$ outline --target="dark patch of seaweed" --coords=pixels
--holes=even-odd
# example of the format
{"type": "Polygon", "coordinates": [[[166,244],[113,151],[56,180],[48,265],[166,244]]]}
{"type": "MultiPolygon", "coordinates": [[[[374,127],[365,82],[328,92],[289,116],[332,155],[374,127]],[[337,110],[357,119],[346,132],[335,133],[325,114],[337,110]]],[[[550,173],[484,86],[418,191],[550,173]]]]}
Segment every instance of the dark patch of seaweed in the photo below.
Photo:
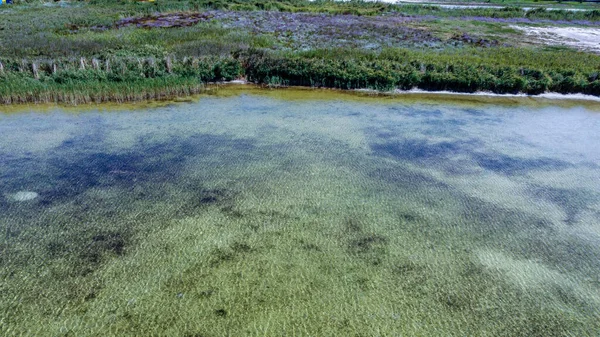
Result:
{"type": "MultiPolygon", "coordinates": [[[[120,153],[108,153],[100,151],[90,153],[86,152],[65,153],[58,149],[49,161],[51,173],[56,172],[53,178],[54,183],[51,189],[44,189],[40,194],[44,196],[44,203],[62,202],[90,188],[96,187],[117,186],[128,188],[144,182],[167,182],[172,181],[180,175],[183,166],[188,158],[211,154],[233,148],[242,151],[251,149],[255,146],[251,140],[239,139],[233,139],[223,136],[206,134],[185,138],[173,137],[164,141],[152,141],[143,139],[131,149],[120,153]]],[[[209,203],[217,201],[221,192],[208,190],[202,190],[203,194],[200,198],[200,203],[209,203]]]]}
{"type": "Polygon", "coordinates": [[[303,250],[316,252],[320,252],[323,250],[316,244],[303,239],[301,239],[297,242],[299,242],[300,246],[303,250]]]}
{"type": "Polygon", "coordinates": [[[99,263],[104,255],[108,253],[119,256],[124,254],[126,243],[126,235],[115,232],[98,233],[92,237],[88,245],[84,249],[81,255],[81,259],[91,264],[95,264],[99,263]]]}
{"type": "Polygon", "coordinates": [[[465,140],[449,141],[433,142],[423,139],[406,139],[399,141],[392,141],[384,143],[375,143],[370,146],[373,153],[379,156],[384,156],[393,158],[397,160],[406,161],[424,162],[424,161],[440,164],[445,160],[450,160],[450,157],[462,153],[470,153],[475,147],[479,145],[479,142],[475,140],[465,140]]]}
{"type": "Polygon", "coordinates": [[[369,176],[397,186],[403,189],[407,190],[423,188],[445,189],[449,188],[446,184],[428,175],[420,173],[401,167],[380,167],[370,172],[369,176]]]}
{"type": "Polygon", "coordinates": [[[367,253],[374,249],[375,247],[379,247],[387,243],[388,239],[386,237],[376,234],[366,235],[361,237],[357,239],[351,240],[348,246],[350,252],[354,254],[362,254],[367,253]]]}
{"type": "Polygon", "coordinates": [[[591,205],[598,201],[600,197],[590,191],[579,189],[557,188],[537,185],[530,188],[530,193],[534,196],[551,202],[555,204],[566,213],[565,223],[572,225],[577,222],[577,218],[580,213],[588,209],[590,205],[591,205]]]}
{"type": "Polygon", "coordinates": [[[211,253],[209,259],[209,265],[214,268],[217,268],[224,264],[244,257],[256,251],[256,248],[252,247],[251,245],[244,241],[235,241],[227,247],[215,248],[211,253]]]}
{"type": "Polygon", "coordinates": [[[523,175],[533,171],[555,171],[567,169],[573,166],[571,163],[553,158],[524,158],[498,153],[479,153],[473,153],[473,158],[480,167],[498,173],[511,176],[512,175],[523,175]]]}

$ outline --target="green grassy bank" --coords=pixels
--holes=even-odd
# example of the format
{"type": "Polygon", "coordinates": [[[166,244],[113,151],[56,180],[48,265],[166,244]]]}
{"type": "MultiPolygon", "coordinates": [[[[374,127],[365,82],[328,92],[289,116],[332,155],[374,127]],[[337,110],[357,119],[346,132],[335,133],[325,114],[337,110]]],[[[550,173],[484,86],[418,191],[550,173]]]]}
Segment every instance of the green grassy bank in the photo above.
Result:
{"type": "Polygon", "coordinates": [[[24,1],[0,9],[0,103],[7,104],[31,102],[62,102],[71,104],[111,101],[117,102],[167,98],[199,92],[205,83],[245,78],[257,84],[384,90],[417,88],[434,91],[445,90],[460,92],[490,91],[496,93],[516,93],[539,94],[544,92],[577,93],[600,95],[600,55],[559,47],[545,47],[528,40],[523,33],[510,27],[515,22],[535,25],[552,23],[563,25],[570,20],[583,20],[577,24],[594,26],[600,17],[597,11],[573,12],[539,9],[527,11],[517,7],[501,8],[450,9],[431,6],[396,5],[358,1],[347,2],[290,0],[284,1],[177,1],[165,0],[152,3],[129,1],[74,1],[58,6],[24,1]],[[146,20],[145,25],[123,23],[133,18],[146,20]],[[195,22],[185,23],[193,15],[198,15],[195,22]],[[166,26],[154,25],[161,17],[166,26]]]}
{"type": "Polygon", "coordinates": [[[249,79],[259,83],[331,87],[346,89],[368,88],[381,90],[418,88],[428,90],[446,90],[462,92],[490,91],[496,93],[517,93],[538,94],[548,91],[563,93],[582,93],[600,96],[600,84],[597,67],[600,63],[600,57],[587,54],[546,51],[533,54],[512,49],[446,51],[448,52],[422,52],[395,49],[379,53],[359,52],[347,50],[322,50],[296,54],[276,55],[257,52],[248,53],[246,72],[249,79]]]}
{"type": "Polygon", "coordinates": [[[2,60],[3,69],[0,75],[0,100],[3,104],[46,102],[80,103],[114,101],[118,102],[167,98],[199,92],[205,82],[229,81],[244,76],[251,82],[273,86],[303,86],[354,89],[366,88],[378,90],[407,89],[417,88],[434,91],[445,90],[460,92],[488,91],[501,94],[510,93],[538,94],[548,92],[600,95],[599,56],[583,53],[549,50],[533,53],[507,48],[490,50],[483,49],[437,52],[421,52],[404,49],[393,49],[376,52],[341,50],[326,50],[280,53],[251,49],[235,53],[228,57],[165,57],[89,58],[54,60],[2,60]]]}
{"type": "Polygon", "coordinates": [[[0,75],[0,101],[5,104],[55,102],[74,104],[87,103],[136,101],[151,99],[162,99],[198,93],[206,82],[225,81],[239,77],[243,72],[240,62],[232,58],[187,58],[179,61],[168,57],[161,59],[133,57],[129,58],[119,58],[66,60],[40,61],[4,61],[4,69],[0,75]]]}

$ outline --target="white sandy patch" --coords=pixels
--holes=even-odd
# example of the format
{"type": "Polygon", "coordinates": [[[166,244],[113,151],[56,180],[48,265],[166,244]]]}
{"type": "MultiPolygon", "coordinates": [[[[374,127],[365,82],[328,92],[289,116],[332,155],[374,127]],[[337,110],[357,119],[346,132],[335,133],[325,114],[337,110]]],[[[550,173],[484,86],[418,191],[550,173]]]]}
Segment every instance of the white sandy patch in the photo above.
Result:
{"type": "Polygon", "coordinates": [[[10,201],[15,201],[19,202],[28,201],[35,199],[39,196],[38,193],[30,191],[21,191],[19,192],[7,195],[7,199],[12,200],[10,201]]]}
{"type": "Polygon", "coordinates": [[[229,84],[248,84],[248,81],[245,79],[238,79],[234,80],[231,81],[225,83],[229,84]]]}
{"type": "Polygon", "coordinates": [[[573,47],[582,50],[586,50],[600,52],[600,28],[594,28],[562,27],[535,27],[512,25],[509,27],[523,31],[528,35],[532,36],[548,45],[563,45],[573,47]]]}

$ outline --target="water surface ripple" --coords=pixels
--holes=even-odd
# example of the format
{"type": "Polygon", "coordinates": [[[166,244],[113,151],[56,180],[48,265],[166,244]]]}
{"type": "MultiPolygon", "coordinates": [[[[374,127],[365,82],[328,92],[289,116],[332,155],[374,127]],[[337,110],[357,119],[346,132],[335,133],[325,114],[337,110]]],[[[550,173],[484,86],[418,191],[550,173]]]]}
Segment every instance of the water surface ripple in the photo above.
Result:
{"type": "Polygon", "coordinates": [[[134,105],[132,109],[31,107],[0,115],[0,335],[50,336],[222,336],[226,335],[387,336],[597,336],[600,332],[600,131],[600,112],[577,103],[557,105],[553,102],[514,102],[391,97],[365,97],[327,91],[288,90],[272,91],[223,89],[190,102],[134,105]]]}

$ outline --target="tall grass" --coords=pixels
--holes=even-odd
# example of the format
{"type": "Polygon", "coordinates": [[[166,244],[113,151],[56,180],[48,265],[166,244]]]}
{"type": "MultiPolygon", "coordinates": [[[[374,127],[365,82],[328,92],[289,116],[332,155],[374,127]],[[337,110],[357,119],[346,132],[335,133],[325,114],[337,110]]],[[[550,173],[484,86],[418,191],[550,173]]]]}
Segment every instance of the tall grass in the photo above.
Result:
{"type": "Polygon", "coordinates": [[[169,56],[161,59],[150,57],[129,57],[98,59],[72,59],[45,61],[3,60],[4,71],[0,73],[0,101],[5,104],[33,102],[60,102],[76,104],[81,103],[113,101],[117,102],[167,98],[175,96],[197,93],[201,90],[203,83],[225,80],[231,80],[240,76],[243,70],[240,63],[232,58],[192,58],[176,59],[169,56]]]}
{"type": "Polygon", "coordinates": [[[196,93],[201,89],[202,83],[231,80],[245,76],[252,82],[270,85],[289,85],[351,89],[367,88],[382,90],[419,88],[434,91],[445,90],[459,92],[489,91],[502,94],[509,93],[539,94],[546,92],[600,94],[600,56],[583,53],[550,50],[533,52],[525,50],[516,51],[512,48],[487,50],[473,49],[438,52],[421,52],[408,49],[392,49],[376,52],[336,49],[281,53],[255,49],[240,50],[227,57],[193,57],[117,56],[113,57],[46,60],[5,59],[0,61],[4,65],[0,75],[0,101],[5,104],[29,102],[61,102],[74,103],[152,99],[196,93]]]}
{"type": "Polygon", "coordinates": [[[345,50],[320,50],[294,54],[277,54],[258,51],[250,51],[245,55],[246,73],[249,79],[258,83],[331,87],[346,89],[369,88],[380,90],[421,88],[427,90],[447,90],[460,92],[491,91],[497,93],[517,93],[538,94],[548,91],[563,93],[583,93],[600,96],[600,83],[598,75],[600,68],[600,57],[587,54],[573,53],[561,57],[552,51],[533,53],[514,54],[512,49],[485,51],[472,50],[456,52],[425,53],[409,50],[393,49],[380,53],[345,50]]]}
{"type": "MultiPolygon", "coordinates": [[[[448,10],[433,6],[404,6],[358,1],[341,2],[324,0],[314,1],[297,0],[277,1],[210,1],[206,0],[180,1],[167,0],[149,3],[110,0],[71,3],[70,9],[32,4],[14,6],[1,16],[0,29],[0,101],[7,103],[56,101],[63,102],[117,101],[167,97],[173,95],[198,92],[202,83],[239,78],[245,75],[253,82],[272,85],[296,85],[350,89],[371,88],[380,90],[420,88],[428,90],[446,90],[468,92],[487,90],[499,93],[523,93],[536,94],[548,91],[599,95],[600,58],[596,55],[565,50],[543,50],[528,48],[488,48],[454,47],[448,43],[425,50],[391,48],[380,51],[345,49],[320,49],[304,51],[293,51],[278,39],[279,27],[272,32],[254,31],[251,27],[234,29],[208,19],[193,26],[167,29],[143,29],[132,27],[113,29],[116,22],[123,17],[148,15],[157,12],[190,11],[211,9],[230,10],[255,10],[365,15],[398,12],[408,15],[433,15],[440,17],[457,15],[507,17],[543,17],[573,15],[569,19],[597,20],[597,12],[568,12],[537,10],[525,12],[521,8],[448,10]]],[[[297,42],[308,41],[310,34],[303,32],[289,38],[297,42]]]]}

